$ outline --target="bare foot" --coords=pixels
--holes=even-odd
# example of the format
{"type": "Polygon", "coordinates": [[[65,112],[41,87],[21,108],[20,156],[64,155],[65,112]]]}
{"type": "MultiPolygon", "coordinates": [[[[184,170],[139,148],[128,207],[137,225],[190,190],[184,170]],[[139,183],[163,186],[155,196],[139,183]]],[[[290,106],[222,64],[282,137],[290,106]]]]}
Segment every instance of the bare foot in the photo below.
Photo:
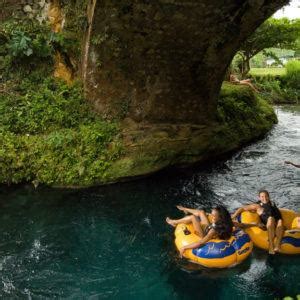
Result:
{"type": "Polygon", "coordinates": [[[184,212],[186,214],[187,213],[184,207],[180,205],[175,206],[178,208],[176,209],[180,209],[179,210],[184,212]]]}
{"type": "Polygon", "coordinates": [[[274,250],[276,252],[280,252],[281,248],[279,247],[275,247],[274,250]]]}
{"type": "Polygon", "coordinates": [[[275,253],[274,249],[269,249],[269,254],[274,255],[275,253]]]}
{"type": "Polygon", "coordinates": [[[166,219],[166,222],[170,225],[174,227],[176,226],[176,222],[173,220],[171,220],[168,216],[166,219]]]}

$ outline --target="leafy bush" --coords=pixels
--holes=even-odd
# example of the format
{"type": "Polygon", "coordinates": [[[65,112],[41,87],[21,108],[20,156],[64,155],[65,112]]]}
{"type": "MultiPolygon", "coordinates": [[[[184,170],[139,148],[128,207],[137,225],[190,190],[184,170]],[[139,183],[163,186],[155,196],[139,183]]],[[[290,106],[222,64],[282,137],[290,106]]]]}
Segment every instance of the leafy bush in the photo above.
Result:
{"type": "Polygon", "coordinates": [[[257,132],[257,137],[266,132],[270,125],[276,123],[277,119],[271,107],[262,99],[248,88],[244,86],[235,85],[228,83],[224,83],[222,86],[218,102],[217,111],[217,117],[219,122],[223,124],[225,129],[224,132],[232,132],[230,133],[238,132],[231,138],[241,143],[250,139],[249,137],[253,135],[253,130],[257,132]],[[239,131],[235,130],[239,127],[239,131]]]}
{"type": "Polygon", "coordinates": [[[82,125],[78,128],[74,129],[63,129],[54,131],[46,135],[17,135],[0,129],[0,182],[5,183],[16,183],[32,181],[40,183],[63,185],[78,185],[82,186],[105,182],[106,176],[106,171],[112,161],[116,159],[121,153],[121,148],[118,142],[113,142],[118,131],[117,126],[112,123],[98,121],[92,124],[86,125],[82,125]]]}
{"type": "Polygon", "coordinates": [[[7,57],[10,58],[7,66],[9,69],[22,67],[23,66],[30,70],[35,69],[37,64],[45,64],[45,57],[48,66],[53,63],[53,55],[57,49],[62,53],[67,53],[71,55],[78,55],[80,47],[78,39],[73,35],[69,33],[56,33],[51,31],[48,24],[41,24],[37,21],[33,19],[31,20],[25,19],[27,20],[11,21],[3,24],[2,27],[1,34],[4,45],[2,49],[7,57]]]}
{"type": "Polygon", "coordinates": [[[0,32],[1,52],[3,58],[0,62],[1,75],[0,80],[0,87],[2,91],[0,95],[0,183],[18,183],[27,182],[42,183],[52,185],[73,185],[86,186],[106,181],[107,171],[112,162],[120,156],[122,150],[118,135],[119,130],[116,123],[105,121],[95,114],[83,95],[82,87],[78,82],[68,86],[65,82],[52,78],[54,55],[57,51],[62,55],[76,52],[77,44],[70,35],[52,33],[47,25],[37,23],[31,19],[24,22],[9,22],[4,24],[0,32]]]}
{"type": "Polygon", "coordinates": [[[299,89],[300,89],[300,61],[289,61],[286,65],[286,74],[285,79],[288,86],[292,88],[299,89]]]}
{"type": "Polygon", "coordinates": [[[30,44],[31,44],[31,38],[27,36],[24,32],[16,31],[12,33],[12,35],[11,39],[9,42],[7,46],[12,56],[17,57],[29,56],[33,54],[33,51],[30,44]]]}
{"type": "Polygon", "coordinates": [[[6,42],[7,54],[11,56],[19,63],[25,58],[31,56],[35,58],[42,58],[51,57],[54,50],[52,42],[52,34],[48,26],[49,25],[41,24],[37,21],[31,20],[27,20],[25,21],[17,21],[4,23],[2,27],[2,31],[6,38],[6,42]]]}
{"type": "Polygon", "coordinates": [[[261,96],[269,102],[272,103],[285,103],[289,104],[298,102],[300,97],[300,92],[299,81],[297,84],[297,78],[294,82],[293,79],[298,77],[294,76],[289,76],[285,75],[280,76],[269,74],[267,75],[252,75],[253,80],[254,78],[254,83],[258,88],[261,92],[261,96]]]}
{"type": "Polygon", "coordinates": [[[0,183],[18,183],[28,181],[32,181],[49,184],[64,185],[89,185],[106,181],[106,169],[121,153],[121,147],[118,140],[118,128],[116,123],[101,120],[91,109],[83,97],[81,86],[78,83],[68,87],[64,82],[48,77],[44,79],[33,76],[22,81],[18,87],[6,94],[0,96],[0,183]]]}
{"type": "Polygon", "coordinates": [[[20,82],[11,93],[0,95],[0,114],[2,117],[0,120],[0,126],[11,132],[18,134],[24,133],[33,134],[38,134],[48,132],[62,128],[73,128],[85,123],[89,123],[94,121],[95,117],[83,96],[82,90],[80,84],[74,84],[71,88],[64,82],[49,77],[44,79],[36,78],[32,76],[20,82]]]}

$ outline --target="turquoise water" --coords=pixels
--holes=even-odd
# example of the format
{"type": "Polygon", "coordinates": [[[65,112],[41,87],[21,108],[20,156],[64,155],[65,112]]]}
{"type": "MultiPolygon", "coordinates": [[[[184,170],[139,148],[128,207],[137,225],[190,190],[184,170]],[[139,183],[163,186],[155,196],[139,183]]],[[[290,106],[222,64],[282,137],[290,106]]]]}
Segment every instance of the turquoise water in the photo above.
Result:
{"type": "Polygon", "coordinates": [[[55,298],[82,299],[272,299],[283,296],[300,294],[300,257],[278,256],[269,257],[266,252],[256,249],[248,260],[235,268],[224,270],[209,270],[179,259],[173,243],[173,231],[164,221],[166,216],[178,217],[182,215],[176,210],[175,205],[180,204],[188,206],[209,208],[215,204],[224,203],[232,210],[250,200],[256,200],[256,191],[261,188],[266,188],[271,191],[271,196],[279,206],[300,210],[300,170],[283,164],[284,160],[300,161],[300,107],[277,108],[279,123],[265,139],[249,146],[228,158],[201,168],[196,168],[171,174],[163,174],[140,181],[83,190],[69,190],[42,188],[36,190],[29,186],[4,188],[0,188],[0,224],[1,228],[0,243],[0,273],[1,277],[0,294],[1,298],[18,299],[51,299],[55,298]]]}

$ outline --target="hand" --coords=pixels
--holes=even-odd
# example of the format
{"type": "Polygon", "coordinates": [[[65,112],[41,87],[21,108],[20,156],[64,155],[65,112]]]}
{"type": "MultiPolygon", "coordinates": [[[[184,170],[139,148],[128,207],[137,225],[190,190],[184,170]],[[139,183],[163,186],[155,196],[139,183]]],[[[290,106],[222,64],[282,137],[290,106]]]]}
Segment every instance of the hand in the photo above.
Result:
{"type": "Polygon", "coordinates": [[[237,227],[242,223],[236,222],[238,221],[233,221],[233,225],[237,227]]]}
{"type": "Polygon", "coordinates": [[[183,254],[186,249],[184,248],[186,247],[182,247],[180,250],[180,253],[179,254],[181,259],[183,256],[183,254]]]}
{"type": "Polygon", "coordinates": [[[261,229],[263,230],[267,228],[266,227],[263,223],[258,223],[257,226],[261,229]]]}
{"type": "Polygon", "coordinates": [[[234,219],[232,220],[236,219],[236,218],[235,214],[231,214],[231,219],[234,219]]]}

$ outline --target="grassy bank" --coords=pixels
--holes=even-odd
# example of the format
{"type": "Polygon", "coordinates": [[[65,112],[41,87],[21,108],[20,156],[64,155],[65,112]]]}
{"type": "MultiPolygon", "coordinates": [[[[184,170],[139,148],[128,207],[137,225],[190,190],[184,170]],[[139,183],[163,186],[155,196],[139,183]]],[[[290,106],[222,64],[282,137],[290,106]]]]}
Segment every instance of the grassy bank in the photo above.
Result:
{"type": "Polygon", "coordinates": [[[250,74],[253,79],[254,84],[258,87],[261,92],[261,96],[271,103],[280,104],[294,104],[299,103],[300,99],[300,61],[292,61],[287,64],[285,68],[255,68],[251,70],[250,74]]]}
{"type": "Polygon", "coordinates": [[[119,156],[121,149],[118,142],[118,127],[116,123],[104,121],[94,114],[82,95],[81,85],[75,84],[68,87],[64,82],[48,77],[37,81],[30,78],[21,80],[18,85],[12,85],[0,98],[0,182],[8,184],[26,182],[43,183],[53,185],[90,185],[100,181],[105,182],[106,178],[106,171],[112,162],[119,156]]]}
{"type": "Polygon", "coordinates": [[[0,84],[0,183],[13,184],[28,182],[59,186],[87,186],[119,181],[123,179],[146,175],[170,166],[205,161],[227,152],[234,150],[251,141],[264,135],[277,120],[272,109],[266,102],[259,98],[247,87],[225,84],[222,87],[214,120],[206,124],[181,123],[177,124],[151,124],[137,123],[132,120],[108,121],[95,114],[92,107],[85,99],[80,82],[75,82],[70,75],[68,83],[54,78],[57,54],[62,58],[61,64],[65,64],[72,74],[76,72],[76,66],[72,64],[72,53],[76,56],[76,39],[73,44],[72,37],[51,33],[50,28],[33,21],[27,23],[5,23],[0,33],[1,44],[0,51],[1,55],[0,64],[1,73],[0,84]]]}
{"type": "Polygon", "coordinates": [[[105,121],[95,115],[84,98],[80,84],[67,85],[63,82],[49,77],[42,78],[33,72],[31,76],[18,80],[18,84],[12,82],[0,99],[0,182],[8,184],[13,183],[29,182],[63,186],[87,186],[101,183],[114,182],[127,178],[149,174],[171,165],[186,164],[207,160],[226,152],[234,150],[249,142],[266,134],[276,121],[276,117],[271,107],[263,100],[255,96],[249,88],[228,84],[223,85],[218,103],[217,122],[208,126],[187,124],[172,125],[160,124],[145,128],[141,125],[130,125],[123,128],[122,137],[117,123],[105,121]]]}
{"type": "Polygon", "coordinates": [[[234,85],[230,83],[224,83],[222,86],[219,98],[217,111],[218,113],[218,119],[220,123],[220,132],[215,138],[217,144],[220,144],[220,148],[224,148],[231,144],[234,149],[235,148],[263,135],[271,128],[273,124],[277,122],[277,118],[271,106],[259,95],[255,93],[246,86],[234,85]]]}
{"type": "Polygon", "coordinates": [[[88,185],[106,181],[106,171],[112,162],[119,157],[121,150],[118,135],[119,131],[117,123],[105,121],[95,114],[89,104],[84,98],[82,88],[80,83],[67,84],[61,80],[53,78],[55,58],[58,52],[65,56],[74,48],[74,43],[67,37],[51,33],[50,28],[35,21],[18,22],[14,20],[2,25],[0,37],[2,42],[0,50],[1,54],[0,67],[1,71],[0,86],[1,93],[0,98],[0,182],[5,184],[29,182],[66,186],[73,185],[88,185]]]}
{"type": "Polygon", "coordinates": [[[251,68],[250,72],[248,73],[252,76],[283,76],[287,73],[286,72],[285,68],[251,68]]]}

